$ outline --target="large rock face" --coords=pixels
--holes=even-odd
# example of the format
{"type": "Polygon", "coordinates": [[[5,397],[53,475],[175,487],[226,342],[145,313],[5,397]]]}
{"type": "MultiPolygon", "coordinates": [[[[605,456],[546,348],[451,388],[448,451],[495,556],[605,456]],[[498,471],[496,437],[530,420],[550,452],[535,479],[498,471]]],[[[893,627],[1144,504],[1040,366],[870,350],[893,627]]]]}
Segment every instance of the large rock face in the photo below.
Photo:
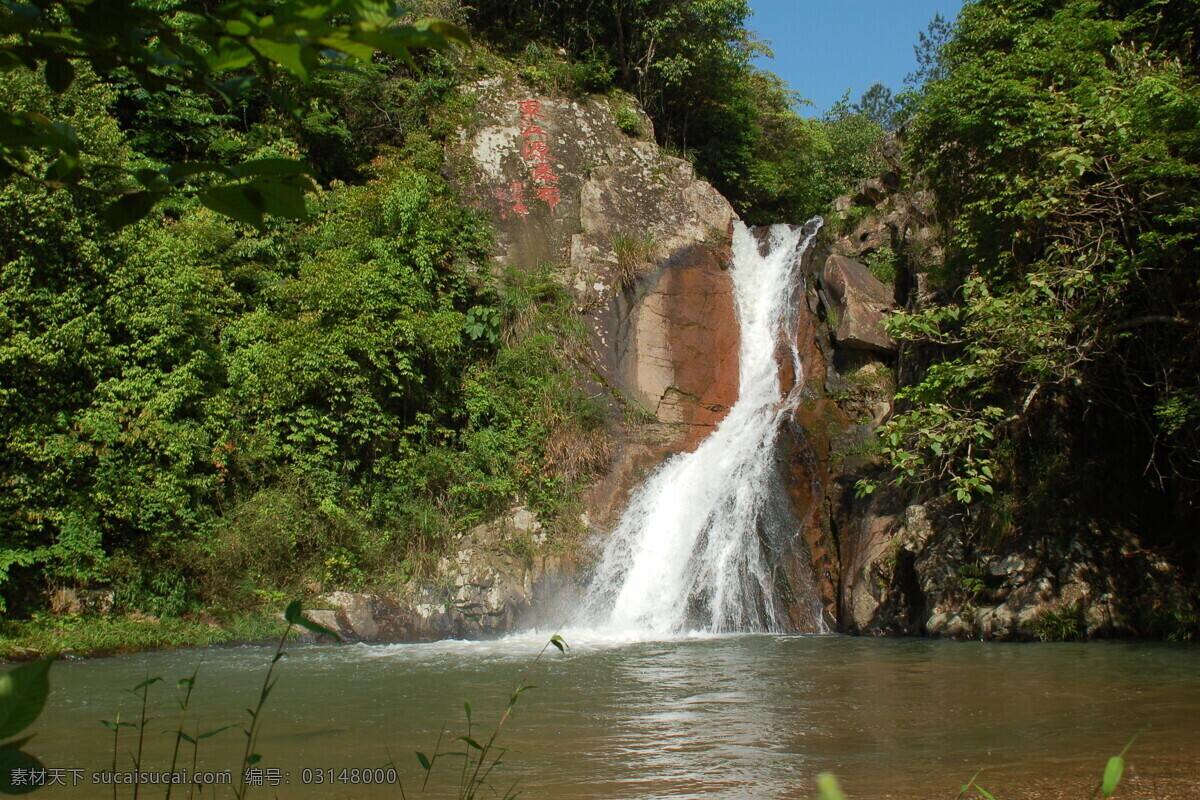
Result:
{"type": "MultiPolygon", "coordinates": [[[[449,168],[465,199],[493,219],[497,268],[542,269],[573,295],[591,333],[596,395],[613,397],[611,427],[617,444],[611,468],[589,493],[585,523],[605,531],[625,504],[630,491],[668,455],[694,446],[722,419],[737,398],[738,328],[727,265],[734,213],[728,203],[709,185],[696,179],[689,163],[662,154],[653,142],[624,134],[614,116],[618,106],[640,115],[629,103],[610,98],[576,99],[540,94],[525,86],[497,78],[474,84],[475,119],[448,153],[449,168]]],[[[528,511],[519,508],[462,536],[431,576],[394,593],[333,592],[310,616],[350,640],[388,641],[495,635],[536,619],[537,609],[562,592],[576,592],[567,563],[544,555],[546,534],[528,511]]],[[[638,127],[649,133],[650,121],[641,114],[638,127]]]]}
{"type": "Polygon", "coordinates": [[[898,347],[877,327],[896,299],[910,310],[926,309],[946,299],[927,282],[928,269],[943,260],[932,195],[921,188],[902,189],[898,143],[892,140],[885,154],[894,170],[834,203],[835,229],[823,274],[822,300],[835,333],[826,389],[850,421],[835,436],[833,462],[829,465],[825,513],[830,532],[836,537],[837,614],[841,630],[864,635],[923,635],[948,638],[1017,639],[1128,635],[1171,637],[1190,636],[1200,620],[1200,597],[1179,566],[1150,549],[1128,530],[1099,524],[1070,536],[1058,530],[1016,531],[1001,541],[945,497],[928,497],[884,488],[867,497],[856,497],[855,484],[859,478],[880,480],[886,477],[870,446],[870,431],[889,416],[895,379],[909,385],[919,379],[934,355],[911,342],[898,347]],[[891,261],[896,285],[882,287],[862,264],[891,261]],[[897,369],[884,381],[880,369],[894,362],[897,369]]]}
{"type": "MultiPolygon", "coordinates": [[[[725,415],[737,396],[738,329],[727,265],[734,213],[727,201],[706,182],[697,180],[689,162],[662,154],[652,141],[623,133],[615,118],[617,107],[632,108],[627,102],[607,97],[580,99],[541,94],[518,83],[493,78],[473,86],[478,120],[463,132],[452,162],[466,199],[491,215],[496,231],[496,263],[518,268],[555,264],[554,275],[574,296],[590,330],[598,393],[620,396],[627,407],[613,406],[614,460],[608,475],[597,483],[586,500],[593,526],[601,530],[611,525],[631,491],[667,455],[694,447],[725,415]]],[[[638,125],[647,136],[652,126],[643,115],[638,125]]]]}

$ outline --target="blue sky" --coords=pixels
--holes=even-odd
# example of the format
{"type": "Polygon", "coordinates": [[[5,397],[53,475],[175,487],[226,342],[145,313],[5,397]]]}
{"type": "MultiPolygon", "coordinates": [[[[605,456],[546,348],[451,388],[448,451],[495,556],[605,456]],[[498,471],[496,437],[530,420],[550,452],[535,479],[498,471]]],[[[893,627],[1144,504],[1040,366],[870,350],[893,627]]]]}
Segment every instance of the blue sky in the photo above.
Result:
{"type": "Polygon", "coordinates": [[[748,20],[748,27],[757,32],[759,38],[770,42],[776,58],[759,61],[760,65],[778,75],[803,97],[816,103],[801,112],[805,115],[817,115],[826,110],[849,88],[854,101],[874,82],[882,82],[895,92],[903,88],[904,77],[916,68],[913,45],[937,11],[951,21],[962,7],[960,0],[770,0],[748,0],[755,14],[748,20]]]}

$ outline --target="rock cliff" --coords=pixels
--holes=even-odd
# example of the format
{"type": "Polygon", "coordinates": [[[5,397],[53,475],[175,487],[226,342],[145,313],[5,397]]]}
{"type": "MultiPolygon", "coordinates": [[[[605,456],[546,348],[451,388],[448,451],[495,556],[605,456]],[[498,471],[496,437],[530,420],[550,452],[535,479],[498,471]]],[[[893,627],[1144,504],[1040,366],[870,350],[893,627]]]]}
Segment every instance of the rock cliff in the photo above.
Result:
{"type": "MultiPolygon", "coordinates": [[[[1059,639],[1130,635],[1168,637],[1185,634],[1199,617],[1196,590],[1180,566],[1127,530],[1094,524],[1085,536],[1052,529],[1016,531],[1001,539],[988,532],[974,513],[929,490],[883,489],[865,499],[855,496],[854,485],[861,478],[885,478],[866,433],[889,415],[894,376],[878,382],[879,373],[851,367],[832,388],[858,404],[866,425],[843,428],[827,511],[839,558],[838,617],[842,631],[870,635],[896,634],[985,639],[1059,639]]],[[[944,259],[931,196],[903,175],[898,140],[891,141],[889,156],[893,170],[881,179],[868,181],[835,203],[831,252],[825,276],[837,346],[896,353],[894,365],[901,384],[915,383],[929,362],[932,353],[910,344],[899,346],[872,324],[894,299],[914,311],[946,300],[927,283],[928,268],[944,259]],[[886,297],[858,285],[868,263],[893,280],[886,297]]]]}

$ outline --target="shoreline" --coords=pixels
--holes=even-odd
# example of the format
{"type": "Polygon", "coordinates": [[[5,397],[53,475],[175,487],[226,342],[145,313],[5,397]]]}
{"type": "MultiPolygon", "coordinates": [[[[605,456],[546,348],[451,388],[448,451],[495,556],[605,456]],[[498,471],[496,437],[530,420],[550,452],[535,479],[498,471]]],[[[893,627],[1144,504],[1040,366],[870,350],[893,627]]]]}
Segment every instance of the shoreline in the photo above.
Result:
{"type": "Polygon", "coordinates": [[[132,653],[200,647],[266,643],[278,639],[286,624],[277,611],[254,611],[220,619],[207,615],[191,615],[183,617],[156,617],[140,614],[94,616],[90,615],[37,615],[27,620],[3,622],[0,626],[0,664],[14,664],[48,657],[78,659],[100,658],[132,653]]]}

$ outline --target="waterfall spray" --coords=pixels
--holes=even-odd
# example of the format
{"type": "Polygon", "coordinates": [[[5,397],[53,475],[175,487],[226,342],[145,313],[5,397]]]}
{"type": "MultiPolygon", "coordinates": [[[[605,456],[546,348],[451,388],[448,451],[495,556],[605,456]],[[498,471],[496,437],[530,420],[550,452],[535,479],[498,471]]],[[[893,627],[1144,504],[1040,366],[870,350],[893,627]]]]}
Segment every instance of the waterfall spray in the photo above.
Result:
{"type": "Polygon", "coordinates": [[[800,265],[823,221],[818,218],[803,228],[771,226],[765,254],[747,228],[739,223],[734,231],[732,276],[740,331],[738,400],[715,431],[693,451],[670,458],[639,488],[607,542],[588,591],[585,606],[589,621],[615,631],[667,634],[698,627],[715,632],[782,629],[784,613],[777,595],[772,569],[764,553],[764,538],[771,534],[776,442],[781,425],[798,404],[804,379],[796,339],[798,309],[805,296],[800,265]],[[797,376],[792,389],[783,395],[776,356],[781,343],[789,348],[797,376]]]}

